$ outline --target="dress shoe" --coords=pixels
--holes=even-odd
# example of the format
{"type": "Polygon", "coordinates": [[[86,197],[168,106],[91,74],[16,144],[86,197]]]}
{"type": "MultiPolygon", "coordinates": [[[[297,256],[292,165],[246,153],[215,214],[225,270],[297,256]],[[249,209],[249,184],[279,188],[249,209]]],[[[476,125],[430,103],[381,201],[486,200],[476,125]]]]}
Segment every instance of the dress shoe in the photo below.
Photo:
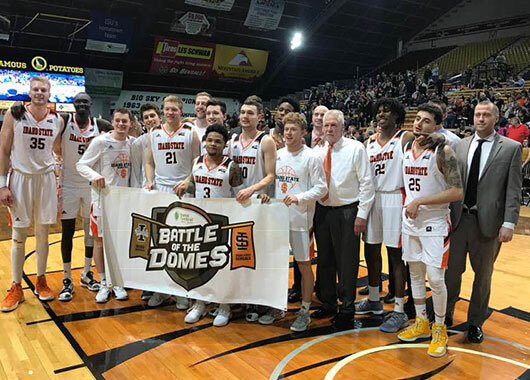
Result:
{"type": "Polygon", "coordinates": [[[467,338],[469,342],[474,343],[481,343],[483,340],[483,333],[481,327],[477,326],[469,325],[467,338]]]}
{"type": "Polygon", "coordinates": [[[288,296],[288,302],[291,303],[295,303],[300,301],[301,299],[301,293],[295,290],[294,290],[290,292],[288,296]]]}
{"type": "Polygon", "coordinates": [[[448,316],[446,316],[445,319],[445,324],[448,328],[452,326],[453,324],[453,318],[448,316]]]}
{"type": "Polygon", "coordinates": [[[353,314],[349,314],[339,313],[332,320],[332,324],[334,328],[338,330],[342,330],[353,329],[355,326],[354,316],[353,314]]]}
{"type": "Polygon", "coordinates": [[[316,310],[311,314],[311,318],[316,319],[322,319],[334,316],[336,315],[336,312],[322,308],[320,308],[316,310]]]}

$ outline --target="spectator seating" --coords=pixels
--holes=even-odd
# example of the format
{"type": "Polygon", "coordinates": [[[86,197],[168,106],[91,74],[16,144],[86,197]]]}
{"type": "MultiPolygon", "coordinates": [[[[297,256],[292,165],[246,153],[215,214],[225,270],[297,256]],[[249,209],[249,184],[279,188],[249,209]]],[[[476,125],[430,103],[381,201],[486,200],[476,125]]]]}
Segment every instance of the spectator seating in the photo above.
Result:
{"type": "Polygon", "coordinates": [[[444,47],[413,51],[407,53],[398,58],[386,63],[375,70],[373,74],[384,72],[404,72],[407,70],[411,70],[415,71],[419,68],[424,66],[454,49],[457,46],[447,46],[449,47],[444,47]]]}
{"type": "Polygon", "coordinates": [[[505,54],[507,64],[512,67],[512,74],[515,76],[521,72],[530,65],[530,37],[525,37],[519,41],[515,44],[504,51],[504,56],[505,54]]]}

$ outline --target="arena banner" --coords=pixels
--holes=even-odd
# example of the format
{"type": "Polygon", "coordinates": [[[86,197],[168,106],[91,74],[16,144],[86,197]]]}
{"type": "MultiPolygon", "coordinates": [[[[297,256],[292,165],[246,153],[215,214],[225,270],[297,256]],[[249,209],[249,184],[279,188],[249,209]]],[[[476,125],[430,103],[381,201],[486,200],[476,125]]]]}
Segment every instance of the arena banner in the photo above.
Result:
{"type": "Polygon", "coordinates": [[[213,35],[216,25],[216,18],[208,16],[202,13],[177,11],[176,10],[174,18],[170,26],[170,31],[179,33],[183,33],[193,35],[199,35],[207,37],[211,37],[213,35]]]}
{"type": "Polygon", "coordinates": [[[244,25],[252,29],[265,30],[276,30],[280,22],[283,12],[285,4],[285,0],[252,0],[249,9],[244,25]]]}
{"type": "Polygon", "coordinates": [[[86,90],[92,97],[107,98],[118,98],[121,92],[123,81],[123,71],[92,68],[86,68],[85,71],[86,80],[85,84],[86,90]]]}
{"type": "MultiPolygon", "coordinates": [[[[162,108],[163,99],[170,94],[168,93],[154,92],[127,90],[122,90],[118,99],[111,103],[111,109],[120,108],[125,108],[134,113],[138,113],[142,104],[149,102],[153,103],[162,108]]],[[[194,94],[171,94],[176,95],[183,101],[183,117],[194,116],[195,96],[194,94]]],[[[224,101],[227,107],[227,113],[231,115],[232,114],[239,111],[240,105],[238,101],[230,98],[219,98],[217,99],[224,101]]]]}
{"type": "Polygon", "coordinates": [[[244,48],[217,44],[213,69],[216,74],[221,78],[236,78],[245,79],[250,81],[259,78],[265,73],[268,57],[268,52],[261,50],[244,48]]]}
{"type": "Polygon", "coordinates": [[[188,42],[156,36],[150,73],[156,75],[174,75],[216,80],[228,80],[251,81],[262,76],[266,68],[268,57],[268,51],[201,42],[188,42]]]}
{"type": "Polygon", "coordinates": [[[159,292],[219,303],[245,303],[265,305],[285,310],[287,305],[289,254],[289,219],[287,207],[280,202],[263,205],[256,199],[243,205],[232,199],[209,199],[179,198],[172,194],[140,189],[111,186],[102,192],[103,225],[106,266],[106,272],[112,284],[132,288],[159,292]]]}
{"type": "Polygon", "coordinates": [[[100,51],[110,53],[123,53],[127,52],[128,46],[133,30],[133,20],[125,16],[115,16],[99,12],[91,12],[91,22],[89,26],[85,50],[100,51]]]}
{"type": "Polygon", "coordinates": [[[185,4],[206,8],[215,10],[226,11],[230,11],[234,4],[235,0],[185,0],[185,4]]]}

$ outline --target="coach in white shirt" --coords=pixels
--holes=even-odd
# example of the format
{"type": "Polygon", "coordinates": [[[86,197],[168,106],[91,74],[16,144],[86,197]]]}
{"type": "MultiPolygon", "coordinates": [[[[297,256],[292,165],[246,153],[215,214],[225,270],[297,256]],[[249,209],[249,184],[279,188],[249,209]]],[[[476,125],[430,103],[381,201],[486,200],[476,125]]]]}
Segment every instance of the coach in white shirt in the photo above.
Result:
{"type": "Polygon", "coordinates": [[[318,274],[320,281],[320,292],[323,303],[322,308],[314,312],[311,316],[318,319],[336,315],[334,322],[339,329],[353,327],[354,307],[359,260],[360,234],[366,229],[366,219],[374,199],[375,192],[368,158],[364,145],[358,141],[344,138],[344,117],[342,111],[330,110],[325,113],[323,130],[327,145],[319,149],[324,158],[324,169],[329,190],[328,194],[317,203],[314,226],[319,258],[318,274]],[[338,296],[342,303],[337,314],[337,298],[336,279],[337,273],[339,280],[338,296]]]}

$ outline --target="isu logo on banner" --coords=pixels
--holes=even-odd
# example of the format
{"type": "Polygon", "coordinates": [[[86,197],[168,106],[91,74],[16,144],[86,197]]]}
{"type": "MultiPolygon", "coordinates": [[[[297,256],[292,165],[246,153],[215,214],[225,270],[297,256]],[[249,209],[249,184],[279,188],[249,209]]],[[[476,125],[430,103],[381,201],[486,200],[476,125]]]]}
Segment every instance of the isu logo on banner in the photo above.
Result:
{"type": "Polygon", "coordinates": [[[172,280],[187,290],[193,289],[206,283],[230,262],[230,269],[247,268],[255,269],[255,255],[252,228],[254,224],[252,221],[230,225],[228,216],[208,213],[196,206],[178,201],[166,207],[152,208],[152,218],[133,213],[133,219],[129,251],[130,258],[141,258],[147,261],[146,271],[160,271],[165,270],[172,280]]]}

